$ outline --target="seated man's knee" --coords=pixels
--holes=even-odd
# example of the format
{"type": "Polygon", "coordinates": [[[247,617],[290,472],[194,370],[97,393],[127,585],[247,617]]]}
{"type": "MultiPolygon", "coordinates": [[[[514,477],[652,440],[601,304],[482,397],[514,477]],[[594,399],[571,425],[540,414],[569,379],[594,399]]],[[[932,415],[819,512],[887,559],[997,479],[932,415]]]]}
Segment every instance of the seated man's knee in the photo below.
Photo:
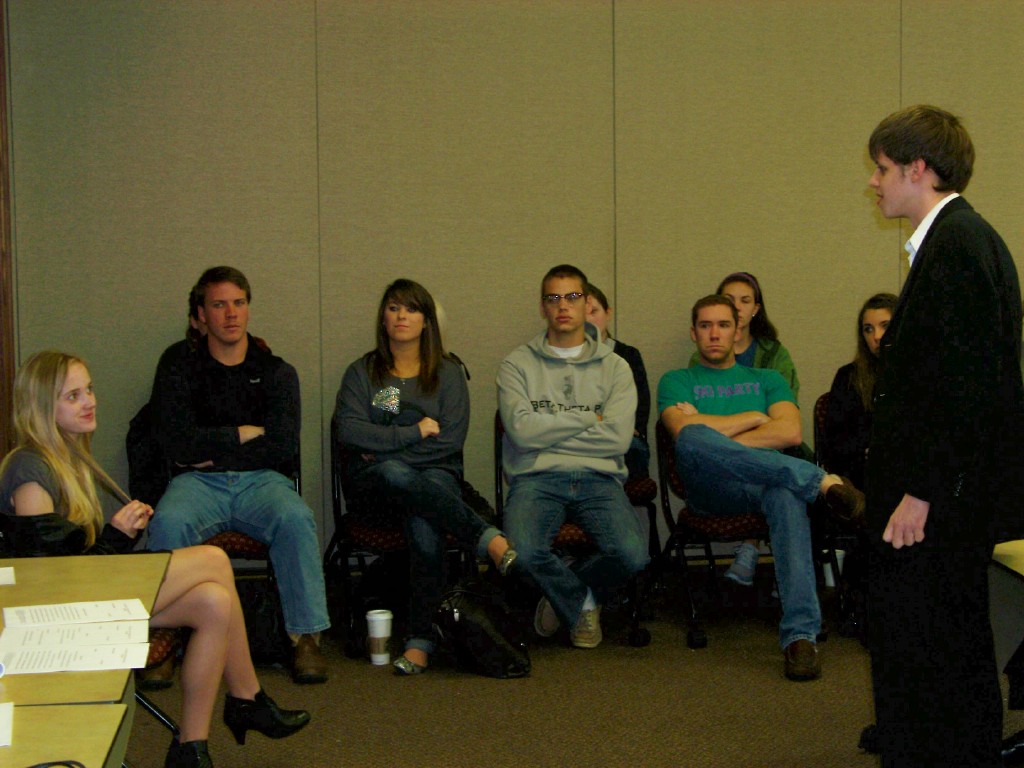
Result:
{"type": "Polygon", "coordinates": [[[529,515],[522,516],[515,514],[505,514],[505,533],[516,550],[517,555],[516,566],[530,572],[553,555],[550,544],[540,530],[531,524],[532,520],[529,515]]]}
{"type": "Polygon", "coordinates": [[[195,526],[194,521],[183,508],[170,505],[158,505],[148,526],[148,533],[150,544],[163,548],[175,549],[196,544],[201,540],[201,535],[195,526]]]}
{"type": "Polygon", "coordinates": [[[602,552],[622,565],[623,570],[631,574],[642,570],[649,564],[650,558],[645,544],[637,536],[631,536],[606,549],[602,552]]]}
{"type": "Polygon", "coordinates": [[[623,561],[630,573],[635,573],[641,571],[649,565],[650,561],[650,555],[645,544],[639,540],[630,542],[630,546],[624,549],[623,556],[623,561]]]}
{"type": "Polygon", "coordinates": [[[681,429],[675,441],[674,451],[677,469],[682,472],[684,468],[692,467],[695,462],[699,461],[702,450],[700,438],[704,430],[709,429],[704,425],[698,424],[686,425],[681,429]]]}

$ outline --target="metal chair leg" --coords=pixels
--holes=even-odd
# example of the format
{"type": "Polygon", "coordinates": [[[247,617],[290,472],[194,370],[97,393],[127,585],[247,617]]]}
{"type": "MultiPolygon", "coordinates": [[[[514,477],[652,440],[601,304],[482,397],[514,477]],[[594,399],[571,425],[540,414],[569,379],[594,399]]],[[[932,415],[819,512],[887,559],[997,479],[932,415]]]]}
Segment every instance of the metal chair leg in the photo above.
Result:
{"type": "Polygon", "coordinates": [[[156,704],[143,693],[136,689],[135,696],[137,703],[152,715],[172,733],[172,736],[178,736],[180,732],[178,727],[174,720],[169,716],[156,704]]]}

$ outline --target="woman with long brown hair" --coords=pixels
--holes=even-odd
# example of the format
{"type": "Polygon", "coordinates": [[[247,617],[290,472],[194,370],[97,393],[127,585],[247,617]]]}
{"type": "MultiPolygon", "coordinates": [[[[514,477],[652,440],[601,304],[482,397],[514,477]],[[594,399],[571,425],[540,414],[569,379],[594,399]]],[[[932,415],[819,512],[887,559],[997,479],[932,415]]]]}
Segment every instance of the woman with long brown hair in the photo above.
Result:
{"type": "Polygon", "coordinates": [[[879,293],[870,297],[863,305],[859,313],[856,327],[857,349],[854,360],[838,369],[831,387],[825,426],[824,465],[831,472],[849,477],[857,488],[864,488],[864,473],[873,413],[872,396],[880,365],[879,354],[881,339],[891,320],[898,298],[892,293],[879,293]]]}
{"type": "Polygon", "coordinates": [[[423,673],[435,648],[431,619],[442,599],[445,558],[445,533],[450,533],[480,556],[488,556],[504,575],[517,555],[501,532],[484,521],[462,501],[463,447],[469,424],[469,396],[463,367],[444,352],[434,300],[425,288],[412,280],[400,279],[387,286],[377,311],[376,348],[348,366],[338,393],[334,418],[335,438],[351,458],[343,470],[345,491],[367,498],[387,500],[401,518],[410,548],[410,585],[409,624],[404,653],[393,663],[397,674],[410,675],[423,673]]]}

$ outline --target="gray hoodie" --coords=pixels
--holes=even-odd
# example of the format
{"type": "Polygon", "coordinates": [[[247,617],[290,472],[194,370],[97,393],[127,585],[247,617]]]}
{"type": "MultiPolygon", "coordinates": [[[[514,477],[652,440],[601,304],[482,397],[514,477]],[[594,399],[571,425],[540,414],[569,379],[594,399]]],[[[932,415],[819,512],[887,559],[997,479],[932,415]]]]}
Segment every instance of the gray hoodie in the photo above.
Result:
{"type": "Polygon", "coordinates": [[[497,378],[499,409],[505,432],[503,443],[503,467],[510,480],[519,475],[540,472],[594,471],[610,475],[624,481],[627,475],[623,457],[629,447],[633,434],[637,395],[630,367],[610,346],[595,340],[593,326],[588,324],[583,350],[578,357],[566,360],[557,356],[546,343],[546,331],[512,352],[501,364],[497,378]]]}

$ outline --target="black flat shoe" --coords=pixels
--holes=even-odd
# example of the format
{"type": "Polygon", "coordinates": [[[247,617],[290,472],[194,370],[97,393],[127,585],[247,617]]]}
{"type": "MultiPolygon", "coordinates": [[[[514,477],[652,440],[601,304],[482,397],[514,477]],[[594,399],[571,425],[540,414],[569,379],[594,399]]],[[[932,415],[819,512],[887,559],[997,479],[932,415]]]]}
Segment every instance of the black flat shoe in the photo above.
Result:
{"type": "Polygon", "coordinates": [[[240,745],[244,744],[247,730],[255,730],[270,738],[277,739],[289,736],[305,727],[310,721],[309,712],[302,710],[283,710],[267,695],[261,689],[256,695],[254,700],[239,699],[228,694],[225,701],[223,718],[225,724],[231,731],[240,745]]]}
{"type": "Polygon", "coordinates": [[[1024,729],[1003,740],[1001,750],[1002,759],[1005,766],[1019,766],[1024,765],[1024,729]]]}
{"type": "Polygon", "coordinates": [[[180,743],[177,738],[173,738],[165,760],[164,768],[213,768],[213,764],[208,752],[206,740],[180,743]]]}

